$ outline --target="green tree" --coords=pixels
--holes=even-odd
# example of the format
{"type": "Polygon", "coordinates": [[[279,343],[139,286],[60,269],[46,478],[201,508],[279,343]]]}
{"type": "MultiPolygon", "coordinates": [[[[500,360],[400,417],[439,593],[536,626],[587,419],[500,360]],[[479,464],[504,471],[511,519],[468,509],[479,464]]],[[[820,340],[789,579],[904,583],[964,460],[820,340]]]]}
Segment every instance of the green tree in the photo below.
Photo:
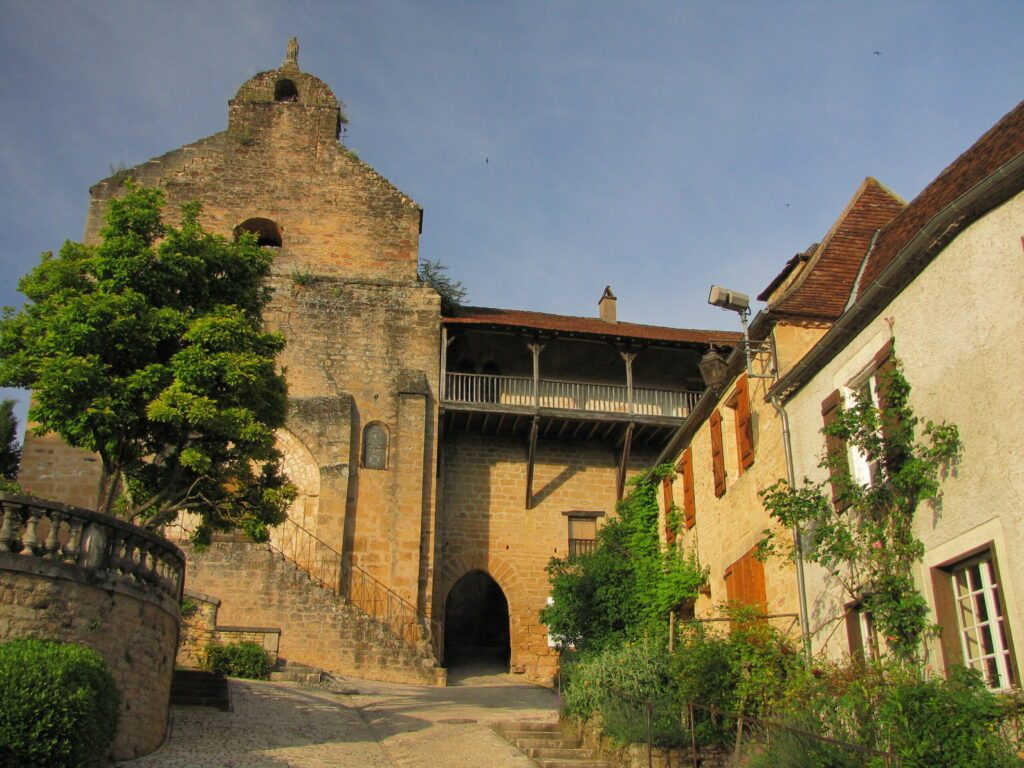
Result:
{"type": "Polygon", "coordinates": [[[7,307],[0,323],[0,380],[4,385],[31,388],[35,394],[30,414],[37,434],[56,432],[70,445],[98,453],[104,476],[100,507],[157,528],[184,509],[201,514],[200,540],[212,530],[238,527],[260,540],[281,518],[295,491],[281,472],[274,432],[284,421],[287,403],[285,379],[275,368],[275,355],[284,347],[282,336],[262,331],[261,312],[270,297],[264,283],[273,255],[245,234],[236,243],[205,231],[198,222],[200,207],[195,201],[181,206],[181,226],[167,226],[162,222],[163,193],[129,184],[124,198],[110,201],[106,223],[97,246],[67,241],[56,258],[48,252],[18,286],[28,300],[20,312],[7,307]]]}
{"type": "MultiPolygon", "coordinates": [[[[782,480],[761,493],[764,506],[787,530],[798,524],[803,531],[803,558],[824,566],[851,599],[861,601],[890,650],[899,660],[912,661],[918,654],[922,640],[930,629],[926,602],[914,584],[913,571],[925,549],[913,530],[916,511],[921,502],[939,500],[941,476],[959,460],[962,448],[956,425],[925,422],[920,441],[917,437],[919,422],[909,403],[910,388],[898,359],[894,358],[892,367],[880,378],[883,407],[879,408],[867,393],[858,392],[852,405],[839,409],[837,418],[821,432],[859,451],[877,470],[871,484],[862,484],[851,475],[846,451],[832,451],[819,465],[830,472],[830,485],[836,489],[834,503],[824,484],[808,482],[794,488],[782,480]]],[[[793,555],[792,547],[776,530],[766,529],[760,547],[762,555],[781,553],[793,555]]]]}
{"type": "Polygon", "coordinates": [[[5,399],[0,404],[0,478],[11,482],[16,478],[20,463],[21,447],[17,440],[17,419],[14,413],[15,401],[11,399],[5,399]]]}
{"type": "Polygon", "coordinates": [[[463,304],[467,298],[467,291],[462,282],[453,279],[447,275],[448,266],[440,262],[425,259],[420,262],[418,269],[418,279],[432,287],[441,297],[442,312],[448,314],[463,304]]]}

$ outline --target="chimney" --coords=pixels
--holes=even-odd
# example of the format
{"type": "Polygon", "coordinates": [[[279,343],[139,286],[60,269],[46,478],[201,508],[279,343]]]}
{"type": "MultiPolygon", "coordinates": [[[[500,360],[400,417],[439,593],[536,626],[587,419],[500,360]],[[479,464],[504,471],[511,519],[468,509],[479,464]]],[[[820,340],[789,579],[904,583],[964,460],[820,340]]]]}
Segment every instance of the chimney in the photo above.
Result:
{"type": "Polygon", "coordinates": [[[617,322],[616,311],[616,298],[612,292],[610,286],[606,286],[603,294],[598,303],[599,313],[599,318],[604,321],[612,323],[617,322]]]}

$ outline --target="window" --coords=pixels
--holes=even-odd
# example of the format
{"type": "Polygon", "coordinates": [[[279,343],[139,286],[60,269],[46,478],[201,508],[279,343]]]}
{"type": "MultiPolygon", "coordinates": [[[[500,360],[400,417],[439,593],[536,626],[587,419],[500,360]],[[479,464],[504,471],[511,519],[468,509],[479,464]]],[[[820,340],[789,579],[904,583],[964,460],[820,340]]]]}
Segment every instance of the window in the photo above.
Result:
{"type": "Polygon", "coordinates": [[[712,456],[712,464],[714,483],[714,490],[716,497],[724,496],[726,489],[726,482],[725,465],[720,412],[717,408],[710,417],[710,429],[712,456]]]}
{"type": "Polygon", "coordinates": [[[298,90],[293,80],[285,78],[276,80],[274,96],[275,101],[286,101],[293,102],[298,100],[298,90]]]}
{"type": "Polygon", "coordinates": [[[726,402],[726,406],[735,411],[735,425],[738,473],[740,475],[754,463],[754,453],[752,423],[750,411],[748,380],[747,375],[742,375],[737,379],[734,393],[730,399],[726,402]]]}
{"type": "Polygon", "coordinates": [[[369,469],[387,469],[388,449],[388,432],[385,426],[375,422],[366,427],[363,434],[363,445],[362,466],[369,469]]]}
{"type": "MultiPolygon", "coordinates": [[[[834,391],[822,403],[821,410],[824,426],[829,427],[837,420],[840,406],[847,408],[853,407],[858,401],[869,402],[882,412],[881,427],[883,438],[887,430],[885,414],[887,379],[894,366],[891,339],[874,357],[869,367],[840,391],[834,391]]],[[[867,455],[838,436],[826,435],[826,453],[830,463],[830,478],[833,502],[837,509],[841,510],[847,505],[842,489],[846,482],[851,481],[865,487],[876,482],[883,465],[880,457],[867,455]]],[[[894,456],[888,456],[884,463],[891,467],[899,460],[894,456]]]]}
{"type": "Polygon", "coordinates": [[[936,589],[937,612],[944,629],[942,643],[947,663],[959,663],[980,671],[989,688],[1000,690],[1016,686],[1017,678],[1008,628],[1005,618],[997,567],[991,548],[942,570],[940,577],[944,590],[936,589]]]}
{"type": "Polygon", "coordinates": [[[851,656],[862,661],[869,660],[876,660],[880,658],[880,645],[872,614],[865,607],[862,603],[858,602],[848,606],[846,616],[846,626],[851,656]]]}
{"type": "Polygon", "coordinates": [[[678,468],[683,482],[683,500],[684,523],[687,530],[693,528],[696,522],[695,509],[695,499],[693,477],[692,449],[688,446],[683,453],[678,468]]]}
{"type": "Polygon", "coordinates": [[[562,513],[568,517],[568,534],[569,556],[573,557],[593,551],[596,544],[596,518],[604,514],[600,512],[577,512],[562,513]]]}
{"type": "Polygon", "coordinates": [[[741,558],[726,569],[724,576],[727,594],[727,599],[731,602],[736,602],[765,611],[767,604],[763,564],[756,557],[756,547],[750,550],[741,558]]]}
{"type": "Polygon", "coordinates": [[[234,236],[237,241],[243,232],[249,232],[256,235],[258,246],[281,247],[283,241],[280,227],[273,221],[265,218],[255,217],[246,220],[234,229],[234,236]]]}

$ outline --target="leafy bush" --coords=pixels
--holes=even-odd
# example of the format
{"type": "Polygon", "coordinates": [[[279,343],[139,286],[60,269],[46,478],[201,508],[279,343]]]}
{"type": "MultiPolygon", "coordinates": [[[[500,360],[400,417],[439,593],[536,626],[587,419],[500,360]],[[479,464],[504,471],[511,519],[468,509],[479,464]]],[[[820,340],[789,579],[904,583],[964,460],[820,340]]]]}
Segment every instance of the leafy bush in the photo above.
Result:
{"type": "Polygon", "coordinates": [[[802,659],[787,639],[768,623],[754,619],[756,611],[746,607],[728,607],[725,612],[732,618],[732,629],[727,633],[714,631],[701,624],[690,625],[681,632],[672,662],[672,671],[677,681],[680,706],[684,707],[688,701],[701,706],[695,711],[696,736],[700,744],[725,744],[735,737],[735,720],[728,717],[712,717],[704,707],[714,707],[725,712],[764,717],[787,696],[789,688],[804,676],[802,659]]]}
{"type": "Polygon", "coordinates": [[[0,763],[3,768],[86,768],[99,765],[105,756],[117,728],[119,696],[115,683],[99,653],[88,647],[34,639],[19,639],[0,644],[0,763]]]}
{"type": "Polygon", "coordinates": [[[655,745],[670,746],[682,743],[683,735],[679,717],[678,690],[671,673],[670,656],[660,643],[641,641],[610,648],[578,658],[563,668],[568,679],[564,697],[565,712],[585,720],[599,715],[604,733],[619,744],[645,742],[647,737],[647,718],[646,701],[652,702],[654,716],[652,733],[655,745]]]}
{"type": "MultiPolygon", "coordinates": [[[[928,768],[939,765],[949,768],[1007,768],[1023,765],[999,731],[998,723],[1001,711],[998,697],[987,690],[976,672],[954,667],[949,679],[924,680],[914,666],[890,665],[856,665],[822,667],[790,690],[786,706],[780,709],[786,722],[796,728],[879,751],[890,751],[898,756],[902,768],[928,768]]],[[[778,768],[882,766],[883,758],[871,758],[844,747],[778,729],[764,753],[751,765],[778,768]]]]}
{"type": "Polygon", "coordinates": [[[204,668],[216,674],[253,679],[265,679],[273,667],[268,654],[259,644],[252,642],[239,642],[223,645],[209,643],[205,649],[204,668]]]}

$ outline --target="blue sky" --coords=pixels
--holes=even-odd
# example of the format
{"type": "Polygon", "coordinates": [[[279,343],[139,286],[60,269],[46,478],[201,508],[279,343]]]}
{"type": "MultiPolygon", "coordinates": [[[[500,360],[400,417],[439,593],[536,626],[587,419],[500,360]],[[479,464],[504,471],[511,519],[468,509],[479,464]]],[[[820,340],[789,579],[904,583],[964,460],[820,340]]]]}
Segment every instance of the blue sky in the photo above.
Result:
{"type": "Polygon", "coordinates": [[[20,304],[15,284],[43,252],[82,235],[89,187],[121,162],[129,166],[226,128],[227,101],[251,74],[280,65],[288,36],[300,38],[300,68],[324,79],[347,105],[349,146],[426,209],[420,256],[445,262],[478,304],[593,316],[604,285],[614,287],[621,320],[676,326],[733,328],[736,317],[705,305],[709,286],[717,282],[755,296],[792,254],[821,238],[865,176],[874,176],[908,200],[1024,96],[1024,64],[1018,35],[1024,27],[1024,3],[1016,2],[491,2],[200,2],[0,0],[0,104],[0,304],[20,304]]]}

